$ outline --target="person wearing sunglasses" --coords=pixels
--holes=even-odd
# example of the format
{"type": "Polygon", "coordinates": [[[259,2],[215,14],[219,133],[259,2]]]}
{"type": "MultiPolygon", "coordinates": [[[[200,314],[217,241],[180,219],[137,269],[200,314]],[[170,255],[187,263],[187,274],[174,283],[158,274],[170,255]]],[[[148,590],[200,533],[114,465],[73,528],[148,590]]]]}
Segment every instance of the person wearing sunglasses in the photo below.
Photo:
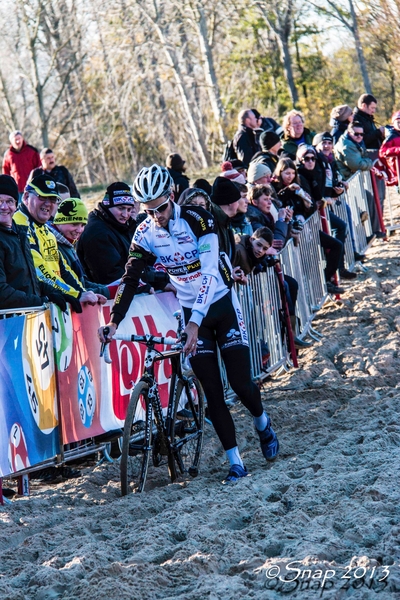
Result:
{"type": "MultiPolygon", "coordinates": [[[[264,457],[268,460],[273,460],[277,457],[279,446],[276,434],[272,428],[270,418],[264,411],[258,386],[252,381],[248,340],[240,306],[232,286],[232,268],[227,257],[222,264],[215,219],[212,214],[197,206],[180,206],[174,203],[173,181],[165,167],[154,164],[150,168],[145,167],[138,173],[133,186],[133,195],[143,206],[148,216],[137,229],[133,238],[126,268],[111,311],[107,341],[112,338],[125,315],[134,297],[141,273],[147,264],[157,260],[164,265],[177,292],[185,323],[186,340],[184,350],[189,357],[193,370],[203,387],[207,399],[210,418],[226,453],[231,468],[223,483],[232,483],[248,475],[238,449],[233,419],[225,402],[217,351],[218,346],[225,365],[229,383],[236,394],[252,415],[264,457]]],[[[225,178],[217,178],[213,186],[212,202],[218,201],[218,206],[231,207],[232,212],[240,197],[240,193],[232,182],[225,178]]],[[[97,331],[101,341],[105,341],[103,326],[97,331]]]]}
{"type": "MultiPolygon", "coordinates": [[[[362,124],[357,121],[353,121],[349,126],[347,131],[339,140],[334,148],[334,154],[340,174],[345,181],[354,173],[359,170],[364,171],[369,171],[372,169],[378,177],[383,176],[381,172],[373,167],[373,161],[370,157],[364,143],[364,130],[362,124]]],[[[380,231],[380,223],[375,204],[373,194],[367,190],[366,193],[370,219],[373,235],[377,238],[384,238],[387,233],[380,231]]],[[[383,200],[381,195],[381,205],[383,200]]]]}
{"type": "Polygon", "coordinates": [[[366,171],[370,170],[373,165],[373,161],[369,157],[363,142],[364,136],[364,130],[361,124],[357,121],[353,121],[349,125],[346,133],[340,137],[338,142],[334,147],[334,154],[340,174],[345,181],[354,173],[359,170],[366,171]]]}

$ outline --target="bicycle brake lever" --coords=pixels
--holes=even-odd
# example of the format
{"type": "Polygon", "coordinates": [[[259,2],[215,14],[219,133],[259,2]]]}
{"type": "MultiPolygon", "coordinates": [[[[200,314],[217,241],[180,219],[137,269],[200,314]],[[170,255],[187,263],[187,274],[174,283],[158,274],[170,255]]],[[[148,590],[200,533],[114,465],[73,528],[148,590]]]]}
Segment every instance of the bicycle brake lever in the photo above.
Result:
{"type": "Polygon", "coordinates": [[[180,339],[182,346],[182,350],[185,345],[187,340],[187,333],[183,332],[182,332],[180,339]]]}
{"type": "Polygon", "coordinates": [[[105,348],[108,342],[107,339],[107,337],[110,331],[109,327],[104,327],[103,332],[104,338],[105,336],[106,341],[101,343],[100,356],[101,359],[103,357],[105,348]]]}

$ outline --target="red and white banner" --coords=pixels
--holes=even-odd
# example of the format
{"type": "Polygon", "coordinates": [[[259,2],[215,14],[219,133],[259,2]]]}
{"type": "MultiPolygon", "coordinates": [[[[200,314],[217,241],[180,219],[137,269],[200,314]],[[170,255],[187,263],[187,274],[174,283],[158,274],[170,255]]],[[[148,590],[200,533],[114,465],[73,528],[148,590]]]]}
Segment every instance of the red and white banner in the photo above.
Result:
{"type": "MultiPolygon", "coordinates": [[[[143,372],[146,347],[142,344],[137,344],[121,341],[117,341],[110,344],[111,366],[103,362],[102,367],[103,376],[101,389],[108,398],[103,397],[101,405],[105,407],[110,400],[110,391],[112,396],[112,411],[116,418],[120,419],[120,425],[123,424],[130,395],[133,386],[140,378],[143,372]]],[[[172,292],[152,295],[140,295],[135,297],[125,318],[118,327],[118,333],[129,335],[138,334],[136,335],[152,334],[158,336],[167,336],[176,337],[177,321],[173,316],[174,312],[180,309],[180,305],[172,292]]],[[[155,364],[155,372],[158,383],[163,407],[168,404],[169,379],[171,374],[170,361],[160,361],[155,364]]],[[[103,307],[104,323],[108,322],[112,300],[103,307]]]]}

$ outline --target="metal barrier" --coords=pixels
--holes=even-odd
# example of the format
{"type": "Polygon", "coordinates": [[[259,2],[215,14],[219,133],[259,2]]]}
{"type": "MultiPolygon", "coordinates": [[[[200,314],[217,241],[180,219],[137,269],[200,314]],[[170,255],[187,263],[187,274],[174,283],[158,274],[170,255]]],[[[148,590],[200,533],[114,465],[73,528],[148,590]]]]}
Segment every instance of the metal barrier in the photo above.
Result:
{"type": "MultiPolygon", "coordinates": [[[[345,241],[344,254],[345,265],[348,270],[352,271],[354,268],[356,263],[355,256],[355,251],[353,246],[352,237],[352,229],[354,234],[354,229],[352,224],[349,219],[348,208],[351,210],[349,206],[346,201],[346,197],[343,193],[336,201],[332,206],[334,214],[336,215],[346,223],[347,227],[347,233],[345,241]]],[[[331,212],[327,210],[328,214],[331,212]]],[[[355,236],[354,238],[354,244],[355,242],[355,236]]]]}
{"type": "Polygon", "coordinates": [[[247,286],[235,286],[242,307],[243,315],[248,334],[250,350],[252,376],[254,380],[259,381],[278,369],[287,365],[289,361],[287,352],[282,341],[282,332],[280,311],[282,307],[277,277],[273,268],[269,268],[266,272],[248,276],[249,281],[247,286]],[[269,353],[269,359],[266,363],[266,354],[269,353]]]}
{"type": "Polygon", "coordinates": [[[400,229],[400,225],[399,220],[400,214],[394,215],[393,209],[394,210],[393,204],[398,205],[399,196],[400,192],[400,157],[391,157],[396,159],[397,185],[386,186],[386,192],[387,206],[389,214],[389,224],[385,229],[389,232],[400,229]]]}
{"type": "MultiPolygon", "coordinates": [[[[372,229],[367,197],[367,192],[373,194],[369,173],[358,171],[347,182],[349,186],[345,193],[341,196],[350,208],[353,227],[356,250],[359,254],[364,254],[368,246],[367,238],[372,237],[373,232],[372,229]]],[[[346,221],[348,224],[348,217],[346,221]]]]}

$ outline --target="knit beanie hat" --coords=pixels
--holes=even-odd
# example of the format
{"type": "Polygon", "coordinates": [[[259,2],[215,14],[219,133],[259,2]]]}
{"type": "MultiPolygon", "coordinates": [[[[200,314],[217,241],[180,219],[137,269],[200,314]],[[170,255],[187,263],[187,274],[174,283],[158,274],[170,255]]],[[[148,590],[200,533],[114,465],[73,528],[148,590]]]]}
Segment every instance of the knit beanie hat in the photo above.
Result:
{"type": "Polygon", "coordinates": [[[237,171],[237,170],[233,168],[232,164],[230,161],[226,161],[222,163],[221,168],[222,173],[221,175],[226,178],[237,183],[239,183],[246,184],[246,180],[244,176],[237,171]]]}
{"type": "Polygon", "coordinates": [[[213,183],[211,199],[213,203],[220,206],[225,205],[231,204],[237,201],[241,198],[240,192],[233,182],[228,179],[224,177],[217,177],[213,183]]]}
{"type": "Polygon", "coordinates": [[[171,154],[169,154],[166,160],[166,167],[174,170],[181,171],[183,169],[185,162],[179,154],[175,153],[171,154]]]}
{"type": "Polygon", "coordinates": [[[17,184],[12,176],[7,175],[3,174],[4,175],[0,175],[0,194],[8,195],[15,199],[16,203],[18,203],[18,188],[17,184]]]}
{"type": "Polygon", "coordinates": [[[279,135],[272,131],[265,131],[261,134],[260,139],[260,144],[261,148],[263,151],[267,151],[274,146],[280,141],[280,139],[279,135]]]}
{"type": "Polygon", "coordinates": [[[306,155],[310,155],[311,153],[315,158],[317,155],[316,151],[313,146],[306,144],[300,144],[297,151],[296,156],[296,160],[300,162],[306,155]]]}
{"type": "Polygon", "coordinates": [[[341,106],[334,107],[331,112],[331,118],[343,122],[347,120],[353,112],[353,111],[350,106],[346,105],[339,105],[341,106]]]}
{"type": "Polygon", "coordinates": [[[107,189],[104,197],[101,203],[103,207],[108,208],[121,205],[134,205],[135,201],[131,192],[130,186],[123,182],[113,182],[107,189]]]}
{"type": "Polygon", "coordinates": [[[75,198],[68,198],[61,202],[59,206],[53,222],[55,225],[60,224],[64,224],[77,223],[86,224],[88,219],[88,212],[84,203],[81,199],[75,198]]]}
{"type": "Polygon", "coordinates": [[[254,183],[263,177],[268,175],[271,176],[271,172],[270,168],[266,165],[262,163],[250,163],[247,173],[247,178],[249,183],[254,183]]]}
{"type": "Polygon", "coordinates": [[[317,147],[322,141],[331,141],[333,144],[333,137],[330,133],[326,131],[326,132],[316,134],[313,139],[313,146],[317,147]]]}

